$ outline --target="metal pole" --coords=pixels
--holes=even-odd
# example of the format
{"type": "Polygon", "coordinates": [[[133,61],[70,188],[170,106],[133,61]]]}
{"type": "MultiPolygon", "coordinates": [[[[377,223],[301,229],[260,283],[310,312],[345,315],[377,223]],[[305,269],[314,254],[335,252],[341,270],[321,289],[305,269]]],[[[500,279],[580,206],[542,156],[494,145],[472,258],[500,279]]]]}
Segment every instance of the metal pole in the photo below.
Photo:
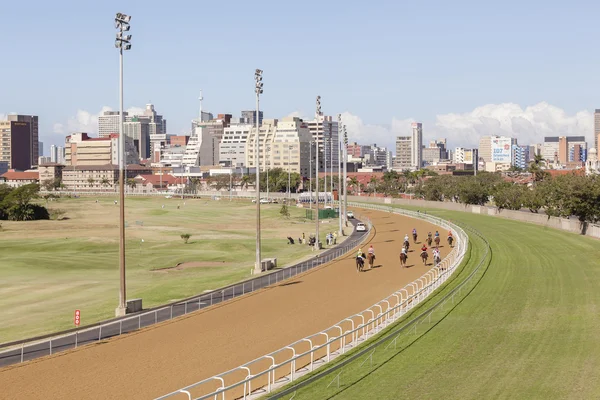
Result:
{"type": "Polygon", "coordinates": [[[323,134],[324,154],[324,203],[324,207],[328,206],[327,205],[327,151],[326,146],[328,142],[328,140],[325,136],[325,132],[324,130],[325,124],[323,124],[323,134]]]}
{"type": "Polygon", "coordinates": [[[312,156],[312,151],[313,141],[310,142],[309,151],[309,159],[310,157],[309,166],[309,205],[311,212],[312,210],[312,167],[313,163],[312,156]]]}
{"type": "MultiPolygon", "coordinates": [[[[339,213],[338,219],[339,223],[339,235],[343,237],[343,215],[344,213],[342,205],[342,185],[341,170],[338,162],[338,211],[339,213]]],[[[338,140],[338,161],[341,157],[341,141],[338,140]]],[[[340,125],[338,121],[338,136],[339,134],[339,127],[340,125]]],[[[339,121],[339,116],[338,119],[339,121]]]]}
{"type": "Polygon", "coordinates": [[[232,174],[230,170],[230,183],[229,187],[230,186],[229,190],[230,196],[230,203],[232,200],[232,174]]]}
{"type": "MultiPolygon", "coordinates": [[[[330,141],[330,172],[331,176],[330,183],[331,189],[330,191],[332,195],[333,196],[334,185],[333,182],[334,171],[333,166],[333,139],[332,128],[332,124],[330,121],[330,133],[329,131],[330,138],[329,143],[330,141]]],[[[333,197],[331,199],[331,204],[333,207],[333,197]]]]}
{"type": "Polygon", "coordinates": [[[318,138],[319,132],[318,133],[319,125],[319,120],[321,113],[320,96],[317,96],[316,103],[316,127],[315,148],[316,152],[315,163],[316,187],[316,191],[315,195],[316,199],[315,206],[316,219],[315,217],[316,225],[316,236],[315,247],[317,251],[319,248],[319,161],[319,142],[318,138]]]}
{"type": "Polygon", "coordinates": [[[344,217],[345,225],[348,226],[347,207],[347,148],[348,142],[346,128],[345,124],[343,128],[344,132],[344,145],[342,150],[343,152],[343,167],[344,171],[343,175],[344,197],[344,217]]]}
{"type": "Polygon", "coordinates": [[[120,212],[119,244],[120,264],[120,282],[119,305],[117,312],[118,315],[124,315],[126,312],[126,298],[125,243],[125,196],[124,191],[125,169],[125,148],[124,129],[123,122],[124,118],[123,111],[123,49],[120,47],[120,112],[119,135],[119,146],[120,158],[119,156],[120,170],[119,178],[120,196],[119,204],[120,212]]]}
{"type": "MultiPolygon", "coordinates": [[[[266,183],[267,187],[267,201],[269,198],[269,170],[270,165],[269,166],[265,166],[266,171],[267,175],[266,183]]],[[[267,152],[266,156],[268,156],[269,158],[269,165],[270,163],[270,149],[269,145],[266,150],[267,150],[267,152]]],[[[265,163],[266,165],[266,161],[267,157],[265,157],[265,163]]]]}
{"type": "Polygon", "coordinates": [[[291,152],[291,145],[289,145],[288,148],[288,203],[290,203],[291,197],[291,152]]]}
{"type": "Polygon", "coordinates": [[[259,160],[259,140],[260,136],[259,125],[260,116],[259,109],[259,97],[262,90],[262,71],[257,68],[255,76],[256,84],[255,90],[256,96],[256,112],[255,119],[256,125],[255,148],[255,156],[256,178],[256,259],[254,271],[255,274],[260,274],[262,270],[261,261],[261,245],[260,214],[260,183],[259,160]]]}

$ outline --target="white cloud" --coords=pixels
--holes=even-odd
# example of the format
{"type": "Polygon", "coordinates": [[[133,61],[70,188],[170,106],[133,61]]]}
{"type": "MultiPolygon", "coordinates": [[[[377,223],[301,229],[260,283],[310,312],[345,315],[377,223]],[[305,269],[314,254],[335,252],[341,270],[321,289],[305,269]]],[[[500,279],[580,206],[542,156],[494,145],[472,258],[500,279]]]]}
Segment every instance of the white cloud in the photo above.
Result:
{"type": "MultiPolygon", "coordinates": [[[[53,133],[60,135],[68,135],[73,132],[84,132],[92,134],[96,134],[98,131],[98,117],[106,111],[112,111],[112,107],[104,106],[98,113],[94,113],[84,110],[77,110],[76,116],[69,117],[65,123],[57,122],[53,124],[53,133]]],[[[137,107],[132,107],[125,110],[131,115],[138,115],[143,113],[145,109],[137,107]]]]}
{"type": "Polygon", "coordinates": [[[477,146],[481,136],[494,135],[502,135],[516,137],[520,144],[531,144],[543,142],[543,136],[565,136],[569,135],[586,136],[588,142],[591,142],[593,134],[593,113],[586,110],[570,115],[560,108],[544,102],[524,108],[514,103],[490,104],[479,107],[470,112],[460,114],[452,113],[437,116],[435,124],[428,129],[424,124],[424,137],[446,137],[450,147],[463,146],[477,146]]]}
{"type": "Polygon", "coordinates": [[[304,113],[300,111],[295,111],[290,113],[285,117],[296,117],[300,118],[304,120],[308,120],[308,118],[305,118],[304,113]]]}
{"type": "MultiPolygon", "coordinates": [[[[493,104],[484,105],[466,113],[453,113],[437,115],[434,122],[422,121],[423,125],[423,142],[426,146],[431,139],[447,138],[449,148],[461,146],[478,147],[480,136],[501,135],[516,137],[520,144],[533,144],[543,142],[544,136],[585,136],[590,146],[593,142],[593,112],[585,110],[569,115],[564,109],[542,102],[525,108],[513,103],[493,104]]],[[[365,124],[361,118],[346,111],[342,116],[342,121],[347,127],[349,141],[364,144],[376,143],[387,147],[391,150],[395,151],[395,136],[410,134],[413,118],[401,119],[393,118],[390,125],[376,124],[365,124]]]]}
{"type": "Polygon", "coordinates": [[[396,136],[409,133],[411,124],[415,119],[399,119],[393,118],[389,125],[373,124],[365,124],[361,118],[348,112],[342,113],[342,124],[346,126],[349,142],[356,142],[362,144],[376,144],[379,146],[386,146],[390,150],[394,152],[396,136]]]}

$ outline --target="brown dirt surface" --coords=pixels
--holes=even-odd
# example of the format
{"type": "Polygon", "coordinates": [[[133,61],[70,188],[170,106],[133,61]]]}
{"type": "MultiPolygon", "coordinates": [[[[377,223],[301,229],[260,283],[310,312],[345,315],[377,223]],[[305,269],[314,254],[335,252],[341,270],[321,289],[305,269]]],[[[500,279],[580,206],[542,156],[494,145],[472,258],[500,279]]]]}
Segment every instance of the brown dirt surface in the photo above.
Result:
{"type": "MultiPolygon", "coordinates": [[[[376,269],[357,274],[353,254],[285,282],[198,312],[126,335],[88,346],[0,370],[0,399],[63,399],[74,398],[97,399],[152,399],[235,367],[286,346],[295,341],[323,330],[345,318],[362,311],[419,277],[431,267],[422,265],[415,245],[411,243],[408,268],[400,269],[398,258],[403,237],[416,227],[420,236],[419,241],[423,241],[428,231],[436,232],[437,227],[424,222],[384,212],[366,210],[361,213],[372,220],[376,230],[370,240],[376,251],[376,269]]],[[[445,242],[445,232],[440,230],[442,257],[450,251],[445,242]]]]}

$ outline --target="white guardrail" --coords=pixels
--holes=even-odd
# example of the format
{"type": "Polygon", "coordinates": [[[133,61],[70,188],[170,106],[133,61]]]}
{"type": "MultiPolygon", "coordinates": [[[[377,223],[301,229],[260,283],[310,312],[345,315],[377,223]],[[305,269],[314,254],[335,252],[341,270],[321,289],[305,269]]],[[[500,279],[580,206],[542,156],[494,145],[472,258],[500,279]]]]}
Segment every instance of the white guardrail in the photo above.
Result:
{"type": "Polygon", "coordinates": [[[461,263],[467,250],[468,236],[461,228],[440,218],[421,213],[379,205],[349,202],[348,206],[389,212],[425,220],[443,228],[451,230],[456,240],[454,248],[439,264],[433,267],[421,277],[360,313],[348,317],[327,329],[297,341],[274,352],[256,359],[234,369],[195,383],[158,398],[155,400],[172,399],[204,400],[213,399],[255,399],[283,386],[325,364],[340,355],[364,342],[397,320],[425,299],[445,282],[461,263]]]}

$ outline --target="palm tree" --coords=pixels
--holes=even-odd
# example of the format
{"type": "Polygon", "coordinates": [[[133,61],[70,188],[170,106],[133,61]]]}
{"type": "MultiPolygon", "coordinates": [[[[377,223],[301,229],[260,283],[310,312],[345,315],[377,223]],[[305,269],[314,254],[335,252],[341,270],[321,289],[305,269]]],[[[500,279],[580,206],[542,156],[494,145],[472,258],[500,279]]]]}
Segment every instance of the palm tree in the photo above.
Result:
{"type": "Polygon", "coordinates": [[[357,188],[361,189],[359,187],[359,182],[356,176],[350,178],[349,183],[352,188],[353,193],[356,188],[357,188]]]}
{"type": "Polygon", "coordinates": [[[534,182],[538,182],[543,180],[549,174],[543,169],[546,165],[546,160],[539,154],[535,154],[533,159],[529,165],[528,170],[534,177],[534,182]]]}
{"type": "Polygon", "coordinates": [[[88,182],[90,187],[94,187],[93,186],[95,182],[95,180],[91,177],[89,178],[88,178],[87,182],[88,182]]]}
{"type": "Polygon", "coordinates": [[[109,181],[106,177],[103,177],[100,182],[103,187],[105,186],[109,186],[110,182],[109,181]]]}
{"type": "Polygon", "coordinates": [[[132,190],[135,189],[137,185],[134,179],[130,178],[131,179],[127,179],[127,184],[132,190]]]}
{"type": "Polygon", "coordinates": [[[249,175],[243,175],[240,181],[241,185],[240,185],[242,190],[246,189],[253,181],[253,177],[249,175]]]}
{"type": "Polygon", "coordinates": [[[369,185],[373,187],[374,192],[374,196],[376,196],[377,192],[376,190],[377,190],[378,179],[374,176],[371,176],[369,183],[369,185]]]}

